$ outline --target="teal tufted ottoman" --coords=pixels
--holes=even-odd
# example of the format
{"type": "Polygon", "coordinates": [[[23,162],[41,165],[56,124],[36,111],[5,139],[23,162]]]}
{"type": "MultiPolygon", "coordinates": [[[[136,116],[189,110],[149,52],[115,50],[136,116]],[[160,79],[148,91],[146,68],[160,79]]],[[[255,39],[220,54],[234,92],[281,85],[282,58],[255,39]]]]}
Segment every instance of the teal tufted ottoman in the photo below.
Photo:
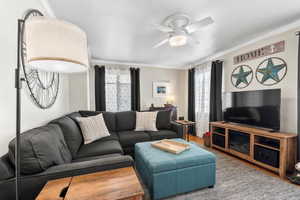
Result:
{"type": "MultiPolygon", "coordinates": [[[[148,188],[153,199],[158,199],[178,194],[192,191],[197,189],[209,187],[213,187],[215,183],[215,174],[216,168],[215,161],[216,159],[214,154],[203,149],[192,143],[189,143],[191,147],[190,149],[177,155],[159,150],[151,146],[152,141],[135,144],[135,161],[136,167],[144,183],[148,188]]],[[[187,143],[185,140],[179,139],[172,139],[180,142],[187,143]]]]}

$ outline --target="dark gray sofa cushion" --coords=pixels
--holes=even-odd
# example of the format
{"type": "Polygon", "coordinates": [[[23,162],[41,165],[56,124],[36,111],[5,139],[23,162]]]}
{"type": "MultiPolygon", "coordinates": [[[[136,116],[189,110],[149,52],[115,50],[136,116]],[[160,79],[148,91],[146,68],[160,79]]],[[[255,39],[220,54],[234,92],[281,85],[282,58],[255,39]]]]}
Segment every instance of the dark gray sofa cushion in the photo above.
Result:
{"type": "Polygon", "coordinates": [[[151,136],[151,140],[155,140],[168,139],[176,138],[178,137],[177,133],[171,130],[160,130],[158,131],[147,131],[147,133],[151,136]]]}
{"type": "Polygon", "coordinates": [[[76,119],[78,117],[82,117],[80,113],[78,112],[74,112],[69,114],[66,116],[74,120],[76,124],[78,124],[78,127],[80,127],[78,123],[76,119]]]}
{"type": "Polygon", "coordinates": [[[5,155],[0,158],[0,181],[3,180],[4,180],[14,177],[15,174],[13,169],[10,163],[9,157],[8,154],[5,155]]]}
{"type": "Polygon", "coordinates": [[[123,154],[123,151],[119,142],[115,140],[102,140],[105,138],[101,139],[89,144],[82,145],[77,154],[76,159],[86,157],[94,156],[98,156],[108,154],[112,154],[116,153],[123,154]]]}
{"type": "Polygon", "coordinates": [[[141,142],[150,141],[151,139],[150,135],[148,133],[141,131],[120,131],[122,132],[118,132],[119,137],[122,147],[133,147],[136,143],[141,142]]]}
{"type": "Polygon", "coordinates": [[[66,116],[55,120],[49,123],[55,123],[59,125],[62,130],[65,140],[73,157],[75,157],[80,147],[83,143],[83,137],[80,128],[76,122],[72,119],[66,116]]]}
{"type": "Polygon", "coordinates": [[[132,111],[126,111],[124,112],[119,112],[115,113],[116,117],[116,126],[118,131],[123,131],[134,130],[136,125],[136,112],[132,111]]]}
{"type": "Polygon", "coordinates": [[[167,110],[165,111],[159,111],[158,110],[156,123],[157,129],[161,130],[164,129],[171,129],[171,111],[167,111],[167,110]]]}
{"type": "Polygon", "coordinates": [[[111,140],[115,140],[119,141],[118,134],[115,132],[109,131],[110,136],[102,138],[100,139],[103,141],[111,140]]]}
{"type": "Polygon", "coordinates": [[[113,131],[113,132],[117,130],[116,125],[116,118],[115,113],[111,112],[94,111],[79,111],[79,113],[83,116],[81,117],[86,117],[98,115],[98,114],[102,113],[103,115],[104,120],[107,127],[109,131],[113,131]]]}
{"type": "MultiPolygon", "coordinates": [[[[20,139],[21,147],[20,145],[21,155],[21,174],[31,174],[41,172],[54,165],[58,165],[71,162],[72,158],[71,154],[65,142],[63,134],[60,128],[57,124],[49,124],[49,125],[29,130],[20,135],[20,139]]],[[[12,163],[16,162],[15,161],[15,139],[9,143],[9,156],[12,163]]]]}

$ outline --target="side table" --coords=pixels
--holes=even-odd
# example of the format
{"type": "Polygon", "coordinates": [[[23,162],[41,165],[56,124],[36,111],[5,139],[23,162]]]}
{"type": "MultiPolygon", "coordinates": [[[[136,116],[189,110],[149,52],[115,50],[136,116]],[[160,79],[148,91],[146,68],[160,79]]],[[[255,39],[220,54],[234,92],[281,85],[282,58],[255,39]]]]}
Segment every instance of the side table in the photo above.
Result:
{"type": "Polygon", "coordinates": [[[196,122],[185,120],[176,120],[175,122],[179,124],[183,125],[184,137],[185,140],[190,141],[189,132],[189,128],[190,126],[194,126],[196,123],[196,122]]]}

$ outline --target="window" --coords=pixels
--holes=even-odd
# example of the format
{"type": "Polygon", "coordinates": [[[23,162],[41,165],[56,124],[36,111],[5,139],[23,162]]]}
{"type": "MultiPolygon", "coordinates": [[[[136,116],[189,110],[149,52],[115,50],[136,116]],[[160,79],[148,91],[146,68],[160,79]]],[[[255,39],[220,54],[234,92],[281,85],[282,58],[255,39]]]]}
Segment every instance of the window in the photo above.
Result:
{"type": "Polygon", "coordinates": [[[209,63],[198,66],[195,70],[195,101],[196,125],[197,131],[196,131],[198,136],[202,137],[203,134],[209,130],[209,121],[210,99],[210,86],[211,72],[211,68],[210,63],[209,63]]]}
{"type": "Polygon", "coordinates": [[[130,71],[128,68],[110,67],[106,67],[105,72],[105,76],[106,106],[106,110],[109,111],[114,112],[127,111],[131,110],[131,88],[130,71]]]}

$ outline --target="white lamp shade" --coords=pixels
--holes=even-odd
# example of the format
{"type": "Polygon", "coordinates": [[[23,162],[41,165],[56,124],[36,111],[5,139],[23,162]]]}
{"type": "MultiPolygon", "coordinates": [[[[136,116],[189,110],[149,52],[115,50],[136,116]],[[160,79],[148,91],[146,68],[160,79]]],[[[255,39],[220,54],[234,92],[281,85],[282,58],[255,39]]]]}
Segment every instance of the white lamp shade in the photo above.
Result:
{"type": "Polygon", "coordinates": [[[25,22],[25,36],[26,50],[26,60],[29,67],[35,68],[43,71],[65,73],[73,73],[86,71],[89,65],[88,62],[87,35],[80,28],[70,23],[64,21],[51,18],[41,17],[33,17],[25,22]]]}

